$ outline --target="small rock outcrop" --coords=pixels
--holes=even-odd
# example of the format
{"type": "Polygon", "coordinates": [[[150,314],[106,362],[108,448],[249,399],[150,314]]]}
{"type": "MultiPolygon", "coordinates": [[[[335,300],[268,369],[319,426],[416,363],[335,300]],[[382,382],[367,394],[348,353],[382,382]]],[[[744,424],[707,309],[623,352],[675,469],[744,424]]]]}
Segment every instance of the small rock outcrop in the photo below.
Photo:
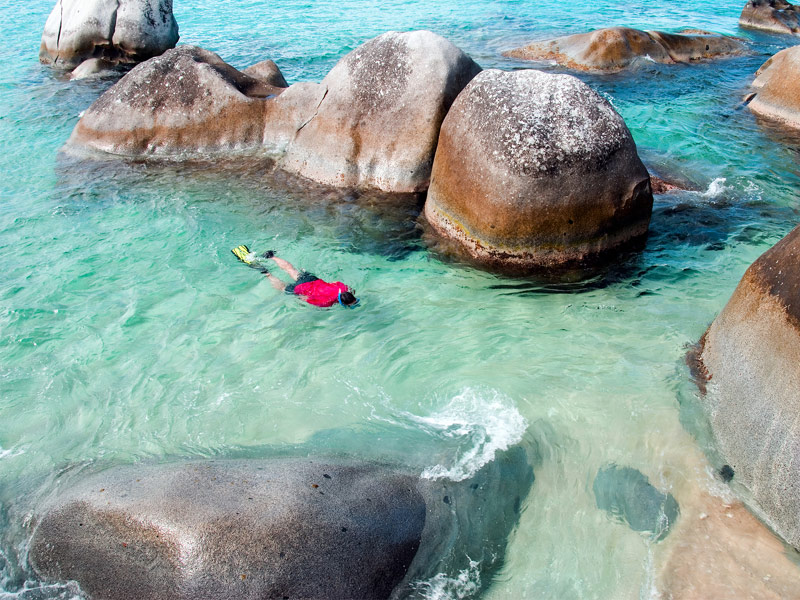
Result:
{"type": "Polygon", "coordinates": [[[41,62],[71,70],[88,59],[102,59],[111,63],[137,63],[158,55],[175,46],[179,38],[178,27],[173,15],[172,0],[58,0],[45,25],[39,55],[41,62]]]}
{"type": "Polygon", "coordinates": [[[243,70],[243,73],[261,81],[276,88],[287,88],[289,86],[279,68],[275,62],[271,60],[264,60],[243,70]]]}
{"type": "Polygon", "coordinates": [[[777,33],[792,34],[800,34],[800,7],[783,0],[748,0],[739,18],[739,25],[743,27],[777,33]]]}
{"type": "Polygon", "coordinates": [[[455,240],[472,259],[488,267],[512,271],[526,271],[577,264],[600,255],[647,234],[653,204],[649,174],[639,158],[634,141],[622,118],[608,102],[575,77],[542,73],[534,70],[511,72],[487,70],[476,77],[458,97],[443,123],[424,212],[427,221],[444,239],[455,240]]]}
{"type": "Polygon", "coordinates": [[[69,141],[70,145],[126,156],[179,154],[186,151],[209,152],[258,148],[262,145],[267,109],[272,106],[263,100],[282,91],[236,70],[213,53],[194,46],[180,46],[137,66],[96,100],[86,111],[75,127],[69,141]]]}
{"type": "Polygon", "coordinates": [[[457,95],[481,69],[473,60],[445,39],[424,30],[405,33],[388,33],[371,40],[344,57],[320,83],[298,83],[287,88],[285,79],[271,60],[239,72],[212,53],[195,47],[182,46],[133,69],[87,110],[70,137],[70,145],[122,155],[181,155],[248,150],[266,154],[285,170],[327,185],[356,188],[372,188],[389,192],[414,193],[427,189],[441,122],[457,95]]]}
{"type": "Polygon", "coordinates": [[[756,73],[756,77],[752,84],[755,93],[747,106],[755,115],[779,122],[793,129],[800,129],[800,45],[782,50],[769,59],[756,73]]]}
{"type": "Polygon", "coordinates": [[[645,475],[633,468],[610,465],[599,470],[593,484],[593,490],[598,508],[616,518],[620,518],[634,530],[647,533],[656,541],[663,539],[677,520],[680,513],[678,503],[671,494],[661,492],[653,486],[645,475]]]}
{"type": "Polygon", "coordinates": [[[505,56],[526,60],[551,60],[574,70],[614,72],[627,68],[635,61],[643,59],[665,64],[684,63],[742,53],[746,47],[740,40],[703,31],[689,30],[676,34],[655,31],[649,32],[623,27],[613,27],[582,34],[578,34],[532,43],[524,47],[504,52],[505,56]]]}
{"type": "Polygon", "coordinates": [[[489,569],[501,565],[507,536],[519,517],[520,503],[534,479],[523,452],[510,453],[464,482],[423,479],[401,467],[342,458],[319,459],[290,458],[223,460],[118,467],[95,473],[68,487],[40,509],[30,545],[29,562],[38,574],[49,581],[76,580],[89,597],[110,600],[130,600],[142,598],[232,600],[246,598],[385,598],[409,595],[412,582],[467,568],[470,557],[489,569]],[[467,529],[477,510],[487,521],[467,529]]]}
{"type": "Polygon", "coordinates": [[[794,547],[800,547],[800,407],[800,250],[800,226],[754,262],[747,270],[728,303],[706,332],[701,340],[696,371],[707,381],[705,397],[713,431],[722,455],[735,472],[737,480],[748,488],[775,531],[794,547]]]}

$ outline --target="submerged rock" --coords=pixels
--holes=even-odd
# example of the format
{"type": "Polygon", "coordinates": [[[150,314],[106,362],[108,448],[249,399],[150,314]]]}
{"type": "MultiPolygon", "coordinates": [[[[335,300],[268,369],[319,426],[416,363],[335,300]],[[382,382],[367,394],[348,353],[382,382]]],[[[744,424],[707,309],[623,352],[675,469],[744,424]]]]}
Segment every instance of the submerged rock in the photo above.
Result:
{"type": "Polygon", "coordinates": [[[650,533],[655,541],[663,539],[677,520],[680,511],[676,500],[672,495],[663,493],[650,484],[648,478],[636,469],[614,465],[599,469],[593,484],[593,490],[598,508],[627,523],[633,530],[650,533]]]}
{"type": "Polygon", "coordinates": [[[402,469],[381,464],[338,459],[315,460],[294,458],[207,461],[165,465],[121,467],[94,474],[63,492],[46,509],[35,530],[28,555],[35,570],[47,579],[76,580],[90,597],[117,600],[138,598],[203,599],[278,598],[385,598],[410,594],[412,581],[432,577],[449,566],[458,574],[465,556],[488,564],[502,560],[505,539],[518,517],[520,503],[532,481],[532,472],[519,454],[510,453],[465,483],[426,480],[402,469]],[[472,519],[477,510],[486,521],[467,533],[459,529],[459,520],[472,519]]]}
{"type": "Polygon", "coordinates": [[[800,547],[800,448],[800,309],[800,227],[795,229],[748,268],[730,300],[701,339],[697,371],[709,382],[706,396],[712,428],[722,455],[735,472],[736,480],[747,487],[777,533],[795,547],[800,547]]]}
{"type": "Polygon", "coordinates": [[[749,109],[758,116],[777,121],[794,129],[800,129],[800,45],[782,50],[769,59],[757,72],[752,85],[756,90],[748,105],[749,109]]]}
{"type": "Polygon", "coordinates": [[[588,260],[647,234],[653,201],[648,173],[638,156],[634,142],[622,118],[609,103],[583,83],[570,75],[553,75],[531,70],[512,72],[489,70],[478,75],[456,100],[443,123],[424,212],[428,222],[444,239],[455,240],[472,259],[490,267],[519,272],[561,266],[588,260]]]}
{"type": "Polygon", "coordinates": [[[739,18],[739,25],[743,27],[778,33],[793,34],[800,33],[800,8],[784,0],[748,0],[739,18]]]}
{"type": "Polygon", "coordinates": [[[505,56],[527,60],[552,60],[564,66],[577,70],[618,71],[630,66],[634,61],[642,59],[664,64],[683,63],[742,53],[746,47],[740,40],[703,31],[687,30],[679,34],[673,34],[655,31],[649,32],[623,27],[613,27],[582,34],[578,34],[532,43],[524,47],[504,52],[505,56]]]}
{"type": "Polygon", "coordinates": [[[87,110],[70,138],[70,145],[123,155],[186,155],[247,150],[264,153],[285,170],[327,185],[356,188],[372,188],[393,192],[420,192],[428,187],[432,162],[441,123],[455,97],[480,69],[466,54],[439,36],[425,31],[402,33],[389,32],[370,41],[344,57],[320,84],[299,83],[286,88],[286,82],[273,62],[265,61],[242,73],[222,61],[217,55],[195,47],[180,47],[135,68],[87,110]]]}
{"type": "Polygon", "coordinates": [[[136,156],[177,154],[189,148],[197,152],[259,148],[263,140],[263,126],[267,109],[270,105],[264,102],[265,97],[282,91],[236,70],[213,53],[194,46],[181,46],[137,66],[96,100],[85,112],[73,131],[68,144],[120,155],[136,156]]]}
{"type": "Polygon", "coordinates": [[[716,598],[743,599],[800,600],[800,570],[787,555],[785,546],[739,501],[726,501],[702,492],[689,500],[682,500],[682,517],[668,539],[660,545],[665,554],[658,561],[655,585],[659,593],[657,597],[675,600],[695,600],[716,598]]]}
{"type": "Polygon", "coordinates": [[[45,25],[39,56],[42,62],[70,69],[89,59],[101,59],[114,63],[137,63],[158,55],[175,46],[179,38],[178,27],[172,12],[172,0],[58,0],[45,25]]]}

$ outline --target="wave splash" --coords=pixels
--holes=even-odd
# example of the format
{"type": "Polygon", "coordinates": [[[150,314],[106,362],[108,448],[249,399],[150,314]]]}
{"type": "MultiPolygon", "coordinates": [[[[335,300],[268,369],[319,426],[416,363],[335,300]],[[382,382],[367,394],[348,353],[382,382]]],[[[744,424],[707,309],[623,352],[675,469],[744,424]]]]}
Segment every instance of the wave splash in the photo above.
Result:
{"type": "Polygon", "coordinates": [[[474,475],[479,469],[493,460],[497,452],[505,450],[521,441],[528,426],[526,419],[519,412],[511,399],[497,391],[466,388],[456,396],[441,410],[429,416],[405,415],[409,419],[436,437],[457,445],[454,461],[450,464],[439,464],[425,468],[421,477],[428,479],[446,478],[455,481],[462,481],[474,475]]]}
{"type": "Polygon", "coordinates": [[[481,588],[481,579],[478,561],[470,560],[468,568],[463,569],[454,577],[447,577],[444,573],[440,573],[428,580],[417,583],[414,587],[425,600],[459,600],[473,596],[481,588]]]}

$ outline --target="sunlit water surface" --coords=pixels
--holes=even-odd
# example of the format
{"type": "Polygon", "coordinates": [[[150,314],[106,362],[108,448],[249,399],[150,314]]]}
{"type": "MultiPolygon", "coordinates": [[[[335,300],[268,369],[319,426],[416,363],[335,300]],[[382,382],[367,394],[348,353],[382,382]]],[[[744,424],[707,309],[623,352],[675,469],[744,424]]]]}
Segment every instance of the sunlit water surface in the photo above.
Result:
{"type": "Polygon", "coordinates": [[[480,582],[480,569],[443,574],[425,587],[431,597],[548,598],[638,598],[653,594],[655,543],[597,509],[591,487],[598,469],[611,463],[638,468],[656,486],[680,499],[688,488],[711,485],[714,462],[697,419],[696,395],[682,358],[723,306],[747,266],[797,223],[798,141],[760,124],[739,103],[759,64],[794,40],[745,32],[736,27],[742,2],[659,1],[559,3],[483,1],[310,2],[234,0],[223,3],[175,1],[182,42],[210,48],[239,69],[271,57],[291,82],[321,79],[342,55],[386,30],[430,29],[452,40],[485,67],[516,69],[528,67],[499,53],[534,39],[615,25],[672,30],[688,25],[747,38],[752,54],[693,66],[640,65],[630,73],[583,77],[622,113],[650,169],[681,179],[698,190],[657,197],[648,245],[584,284],[555,285],[505,278],[441,259],[426,249],[417,221],[420,206],[413,199],[391,203],[279,181],[267,168],[223,165],[81,164],[58,155],[82,111],[114,80],[68,82],[37,62],[39,39],[51,2],[3,0],[0,85],[0,500],[0,598],[70,598],[75,587],[43,586],[24,567],[26,510],[58,487],[61,472],[74,466],[252,454],[318,439],[318,450],[378,456],[385,445],[430,476],[467,477],[501,450],[519,442],[537,449],[536,479],[508,545],[503,570],[480,582]],[[354,286],[363,304],[355,311],[315,309],[279,293],[228,251],[241,242],[260,250],[273,248],[295,265],[354,286]],[[353,436],[324,436],[330,430],[353,431],[353,436]],[[335,441],[350,437],[348,449],[335,441]]]}

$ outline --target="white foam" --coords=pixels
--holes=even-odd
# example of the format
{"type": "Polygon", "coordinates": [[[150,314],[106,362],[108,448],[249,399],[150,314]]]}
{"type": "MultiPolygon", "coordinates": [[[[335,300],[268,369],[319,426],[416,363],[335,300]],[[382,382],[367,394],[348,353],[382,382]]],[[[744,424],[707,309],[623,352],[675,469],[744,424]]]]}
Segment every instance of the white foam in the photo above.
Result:
{"type": "Polygon", "coordinates": [[[447,577],[443,572],[426,581],[420,582],[414,585],[415,590],[421,593],[424,600],[452,600],[461,599],[473,596],[479,589],[481,584],[480,573],[478,569],[479,562],[470,560],[468,568],[460,571],[456,577],[447,577]]]}
{"type": "Polygon", "coordinates": [[[12,449],[7,450],[0,446],[0,460],[8,458],[12,458],[16,456],[20,455],[24,453],[24,448],[12,449]]]}
{"type": "Polygon", "coordinates": [[[505,450],[516,443],[520,442],[528,426],[527,422],[514,405],[511,399],[494,390],[479,390],[467,388],[456,396],[440,411],[430,416],[424,417],[408,415],[413,421],[440,436],[453,439],[462,438],[465,443],[461,443],[453,464],[449,465],[438,464],[425,469],[422,474],[422,478],[433,479],[447,478],[455,481],[461,481],[472,476],[482,467],[494,459],[496,452],[505,450]]]}
{"type": "Polygon", "coordinates": [[[713,198],[718,196],[722,194],[725,190],[725,186],[726,178],[717,178],[709,184],[708,189],[701,195],[706,198],[713,198]]]}

